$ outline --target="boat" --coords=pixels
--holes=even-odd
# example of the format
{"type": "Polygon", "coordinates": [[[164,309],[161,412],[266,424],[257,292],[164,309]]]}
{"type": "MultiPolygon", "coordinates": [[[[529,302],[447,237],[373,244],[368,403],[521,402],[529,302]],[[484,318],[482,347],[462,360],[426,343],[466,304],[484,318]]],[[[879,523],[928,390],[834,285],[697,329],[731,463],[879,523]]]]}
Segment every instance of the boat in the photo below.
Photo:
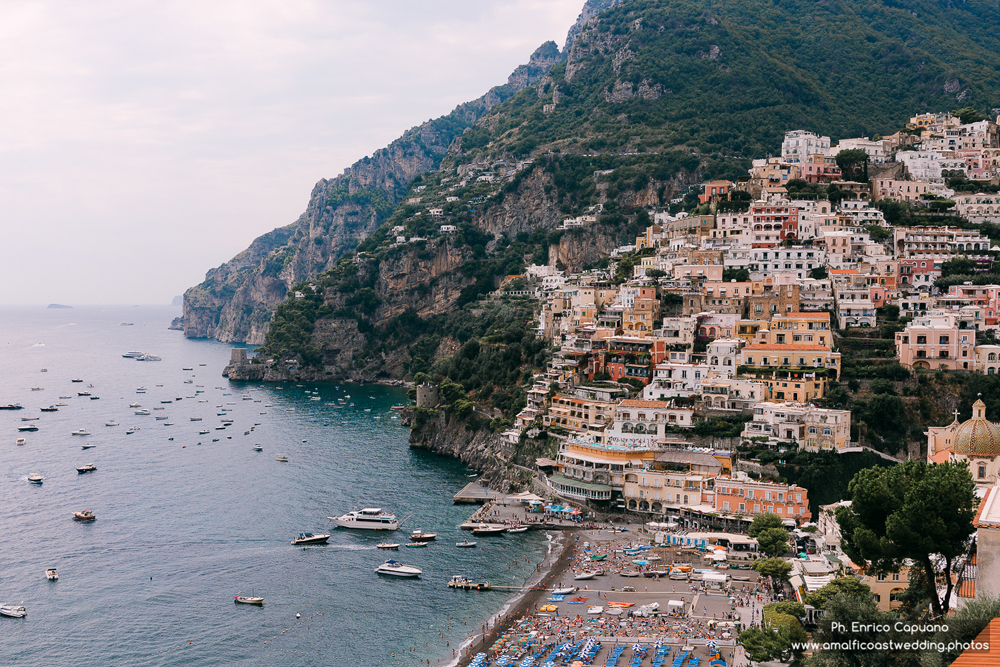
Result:
{"type": "Polygon", "coordinates": [[[551,591],[552,595],[567,595],[575,592],[579,589],[575,587],[559,587],[561,588],[556,588],[551,591]]]}
{"type": "Polygon", "coordinates": [[[404,545],[408,548],[422,548],[428,546],[428,542],[412,542],[404,545]]]}
{"type": "Polygon", "coordinates": [[[479,524],[477,527],[472,529],[472,534],[478,536],[498,536],[503,534],[507,530],[506,526],[485,524],[479,524]]]}
{"type": "Polygon", "coordinates": [[[90,444],[84,444],[86,445],[82,445],[82,449],[85,450],[96,447],[96,445],[90,444]]]}
{"type": "Polygon", "coordinates": [[[166,416],[158,416],[154,418],[157,420],[166,420],[170,417],[166,416]]]}
{"type": "Polygon", "coordinates": [[[10,404],[0,405],[0,410],[19,410],[24,408],[18,403],[10,404]]]}
{"type": "Polygon", "coordinates": [[[135,415],[141,415],[139,416],[149,415],[151,414],[150,410],[145,408],[143,409],[133,411],[135,415]]]}
{"type": "Polygon", "coordinates": [[[602,606],[589,606],[586,613],[594,615],[603,613],[604,609],[602,606]]]}
{"type": "Polygon", "coordinates": [[[120,425],[116,422],[112,420],[113,421],[106,422],[105,426],[108,427],[112,427],[120,425]]]}
{"type": "Polygon", "coordinates": [[[78,521],[85,522],[91,522],[96,520],[96,517],[92,511],[88,510],[78,511],[72,513],[74,519],[78,521]]]}
{"type": "Polygon", "coordinates": [[[331,536],[330,534],[301,533],[291,541],[291,545],[310,544],[325,544],[331,536]]]}
{"type": "Polygon", "coordinates": [[[461,575],[453,575],[447,585],[449,588],[453,588],[467,590],[491,590],[491,584],[488,582],[483,582],[479,583],[473,582],[466,577],[461,575]]]}
{"type": "MultiPolygon", "coordinates": [[[[69,404],[61,402],[59,403],[57,403],[56,406],[61,407],[65,407],[69,404]]],[[[69,397],[60,397],[63,398],[71,398],[69,397]]]]}
{"type": "Polygon", "coordinates": [[[339,526],[346,528],[393,531],[399,529],[399,522],[394,514],[384,511],[380,508],[367,508],[359,510],[352,511],[338,517],[326,517],[339,526]]]}
{"type": "Polygon", "coordinates": [[[25,438],[17,438],[15,444],[19,446],[24,445],[26,442],[25,438]]]}
{"type": "Polygon", "coordinates": [[[608,554],[594,554],[596,555],[591,555],[589,558],[590,561],[602,561],[606,559],[607,555],[608,554]]]}
{"type": "Polygon", "coordinates": [[[191,416],[190,421],[194,422],[198,421],[202,421],[202,418],[200,417],[192,417],[191,416]]]}
{"type": "Polygon", "coordinates": [[[139,430],[139,428],[134,426],[129,428],[126,432],[127,435],[133,434],[139,430]]]}
{"type": "Polygon", "coordinates": [[[208,430],[201,430],[200,432],[199,430],[199,435],[205,435],[210,433],[210,431],[208,430]]]}
{"type": "Polygon", "coordinates": [[[39,371],[42,372],[48,372],[47,368],[43,368],[39,371]]]}
{"type": "Polygon", "coordinates": [[[128,408],[129,407],[134,409],[137,408],[141,408],[141,404],[137,402],[136,402],[129,404],[128,408]]]}
{"type": "Polygon", "coordinates": [[[84,391],[80,392],[77,392],[77,395],[82,397],[83,396],[89,396],[92,394],[88,391],[84,391]]]}
{"type": "Polygon", "coordinates": [[[279,462],[288,462],[288,458],[284,453],[277,455],[276,460],[279,462]]]}
{"type": "Polygon", "coordinates": [[[45,388],[38,387],[34,387],[30,389],[32,390],[30,391],[43,391],[44,389],[45,388]]]}
{"type": "Polygon", "coordinates": [[[98,400],[101,398],[98,396],[92,396],[91,395],[90,400],[98,400]]]}
{"type": "Polygon", "coordinates": [[[34,432],[39,430],[37,426],[33,425],[28,425],[26,426],[22,426],[18,427],[18,431],[23,432],[34,432]]]}
{"type": "Polygon", "coordinates": [[[183,371],[192,371],[193,369],[193,367],[185,367],[187,368],[182,368],[183,371]]]}
{"type": "Polygon", "coordinates": [[[139,387],[135,390],[138,392],[143,392],[147,391],[147,388],[143,387],[139,387]]]}
{"type": "Polygon", "coordinates": [[[40,417],[22,417],[20,418],[22,422],[32,421],[36,421],[40,420],[40,417]]]}
{"type": "Polygon", "coordinates": [[[456,547],[461,548],[472,548],[476,547],[477,543],[478,542],[474,541],[465,540],[456,543],[456,547]]]}
{"type": "Polygon", "coordinates": [[[161,361],[161,358],[159,356],[151,354],[144,354],[136,358],[137,361],[161,361]]]}
{"type": "Polygon", "coordinates": [[[45,570],[45,574],[47,579],[51,581],[54,581],[59,579],[56,568],[50,568],[45,570]]]}
{"type": "Polygon", "coordinates": [[[122,321],[123,322],[120,322],[119,326],[132,326],[135,324],[134,323],[122,321]]]}
{"type": "Polygon", "coordinates": [[[91,434],[85,429],[79,429],[74,431],[73,432],[72,430],[71,435],[78,436],[88,436],[91,434]]]}
{"type": "Polygon", "coordinates": [[[593,579],[597,574],[593,572],[584,572],[574,576],[574,580],[588,580],[593,579]]]}
{"type": "Polygon", "coordinates": [[[642,576],[640,571],[623,571],[619,572],[620,576],[630,578],[642,576]]]}
{"type": "Polygon", "coordinates": [[[161,400],[160,403],[163,404],[169,404],[173,402],[173,401],[168,399],[166,400],[161,400]]]}
{"type": "Polygon", "coordinates": [[[262,446],[258,444],[253,447],[253,450],[259,452],[263,451],[263,447],[262,446]]]}
{"type": "Polygon", "coordinates": [[[436,533],[425,533],[419,530],[417,530],[410,533],[410,540],[416,542],[423,542],[430,541],[436,539],[437,535],[436,533]]]}
{"type": "Polygon", "coordinates": [[[242,604],[246,604],[262,606],[264,602],[264,598],[260,597],[246,596],[236,594],[234,598],[235,603],[242,604]]]}
{"type": "Polygon", "coordinates": [[[399,404],[398,404],[391,406],[390,410],[398,411],[405,410],[406,406],[399,404]]]}
{"type": "Polygon", "coordinates": [[[16,618],[23,618],[26,614],[26,608],[22,605],[18,606],[0,606],[0,615],[16,618]]]}
{"type": "Polygon", "coordinates": [[[388,560],[374,570],[378,574],[407,578],[413,578],[418,577],[422,574],[421,570],[415,567],[405,565],[395,560],[388,560]]]}
{"type": "Polygon", "coordinates": [[[529,526],[516,526],[507,529],[506,533],[523,533],[529,530],[529,526]]]}
{"type": "Polygon", "coordinates": [[[27,479],[29,483],[40,484],[43,482],[44,478],[42,475],[36,472],[28,473],[27,479]]]}
{"type": "Polygon", "coordinates": [[[76,468],[77,472],[80,474],[96,471],[97,467],[93,464],[86,464],[86,465],[76,468]]]}
{"type": "Polygon", "coordinates": [[[58,411],[58,407],[54,405],[51,405],[47,407],[42,407],[41,406],[40,411],[45,412],[53,412],[58,411]]]}
{"type": "Polygon", "coordinates": [[[401,544],[397,543],[393,543],[383,542],[376,545],[378,549],[387,550],[398,550],[401,544]]]}
{"type": "Polygon", "coordinates": [[[76,379],[72,379],[71,382],[76,383],[82,383],[83,381],[83,380],[78,378],[76,379]]]}

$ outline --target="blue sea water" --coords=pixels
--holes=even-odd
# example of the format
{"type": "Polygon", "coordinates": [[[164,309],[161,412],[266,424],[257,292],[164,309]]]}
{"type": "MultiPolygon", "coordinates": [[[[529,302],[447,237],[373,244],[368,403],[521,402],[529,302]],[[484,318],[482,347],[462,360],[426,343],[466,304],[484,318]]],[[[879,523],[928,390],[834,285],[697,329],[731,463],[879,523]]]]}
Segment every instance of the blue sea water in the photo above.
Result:
{"type": "Polygon", "coordinates": [[[452,505],[451,497],[474,473],[456,461],[408,449],[408,434],[389,407],[406,399],[403,390],[372,385],[258,385],[230,382],[220,374],[232,346],[190,339],[166,327],[179,308],[108,306],[65,309],[0,307],[0,404],[20,402],[25,409],[0,413],[0,604],[25,604],[26,619],[0,618],[0,664],[46,667],[61,665],[392,665],[447,664],[464,640],[507,601],[507,594],[452,591],[445,584],[453,573],[507,585],[523,583],[544,556],[547,536],[537,533],[480,539],[478,549],[456,549],[454,543],[466,536],[457,527],[474,508],[452,505]],[[389,580],[372,571],[389,556],[374,547],[387,535],[337,529],[325,517],[366,506],[381,506],[410,518],[392,540],[405,543],[409,529],[440,533],[429,548],[387,553],[424,571],[420,580],[389,580]],[[327,546],[303,548],[288,543],[300,531],[334,533],[327,546]],[[265,597],[263,609],[233,604],[237,592],[265,597]],[[120,356],[131,349],[158,354],[162,362],[140,362],[120,356]],[[72,521],[71,511],[92,509],[99,519],[89,525],[72,521]],[[17,433],[22,417],[37,417],[38,432],[17,433]],[[45,475],[42,486],[27,483],[29,471],[45,475]],[[40,413],[39,406],[68,403],[56,413],[40,413]],[[151,416],[134,416],[133,401],[151,410],[151,416]],[[81,475],[74,468],[93,462],[99,471],[81,475]],[[59,581],[46,581],[44,569],[58,567],[59,581]],[[235,422],[224,430],[214,430],[226,416],[235,422]],[[87,389],[99,400],[76,396],[87,389]],[[279,452],[288,455],[289,463],[275,461],[279,452]],[[91,436],[71,436],[84,427],[91,436]]]}

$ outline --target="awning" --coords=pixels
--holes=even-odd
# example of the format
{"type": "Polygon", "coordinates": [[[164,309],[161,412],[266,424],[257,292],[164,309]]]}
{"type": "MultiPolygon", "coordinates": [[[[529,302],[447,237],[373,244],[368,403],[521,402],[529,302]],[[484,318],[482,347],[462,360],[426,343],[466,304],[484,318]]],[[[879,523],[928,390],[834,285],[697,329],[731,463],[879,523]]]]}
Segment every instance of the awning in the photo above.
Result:
{"type": "Polygon", "coordinates": [[[723,561],[727,559],[726,553],[722,551],[714,551],[708,554],[709,559],[717,561],[723,561]]]}
{"type": "Polygon", "coordinates": [[[685,601],[673,600],[669,600],[668,603],[668,607],[683,607],[685,603],[683,602],[685,601]]]}

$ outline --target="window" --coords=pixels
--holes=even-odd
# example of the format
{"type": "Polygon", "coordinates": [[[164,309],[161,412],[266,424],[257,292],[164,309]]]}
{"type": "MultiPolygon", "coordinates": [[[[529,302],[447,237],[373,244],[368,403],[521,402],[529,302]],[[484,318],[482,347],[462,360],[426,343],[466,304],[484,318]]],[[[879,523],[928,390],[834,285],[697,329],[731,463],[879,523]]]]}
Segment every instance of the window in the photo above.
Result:
{"type": "Polygon", "coordinates": [[[978,466],[978,475],[979,479],[985,479],[986,475],[986,467],[987,466],[982,465],[978,466]]]}
{"type": "Polygon", "coordinates": [[[940,344],[945,345],[945,344],[949,344],[949,337],[945,335],[941,335],[943,336],[940,336],[940,344]]]}
{"type": "Polygon", "coordinates": [[[917,338],[917,344],[926,344],[926,336],[924,335],[918,335],[917,338]]]}
{"type": "Polygon", "coordinates": [[[740,503],[739,506],[739,511],[741,512],[745,512],[745,505],[744,503],[740,503]]]}

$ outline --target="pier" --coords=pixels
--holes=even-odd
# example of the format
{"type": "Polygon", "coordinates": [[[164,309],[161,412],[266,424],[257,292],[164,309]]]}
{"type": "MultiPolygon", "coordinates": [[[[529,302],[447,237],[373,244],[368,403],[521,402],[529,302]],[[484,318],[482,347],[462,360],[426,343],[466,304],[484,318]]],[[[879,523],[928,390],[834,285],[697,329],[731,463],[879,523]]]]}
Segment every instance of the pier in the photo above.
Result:
{"type": "Polygon", "coordinates": [[[476,482],[471,482],[452,497],[455,504],[484,504],[492,500],[497,500],[505,495],[488,488],[476,482]]]}

